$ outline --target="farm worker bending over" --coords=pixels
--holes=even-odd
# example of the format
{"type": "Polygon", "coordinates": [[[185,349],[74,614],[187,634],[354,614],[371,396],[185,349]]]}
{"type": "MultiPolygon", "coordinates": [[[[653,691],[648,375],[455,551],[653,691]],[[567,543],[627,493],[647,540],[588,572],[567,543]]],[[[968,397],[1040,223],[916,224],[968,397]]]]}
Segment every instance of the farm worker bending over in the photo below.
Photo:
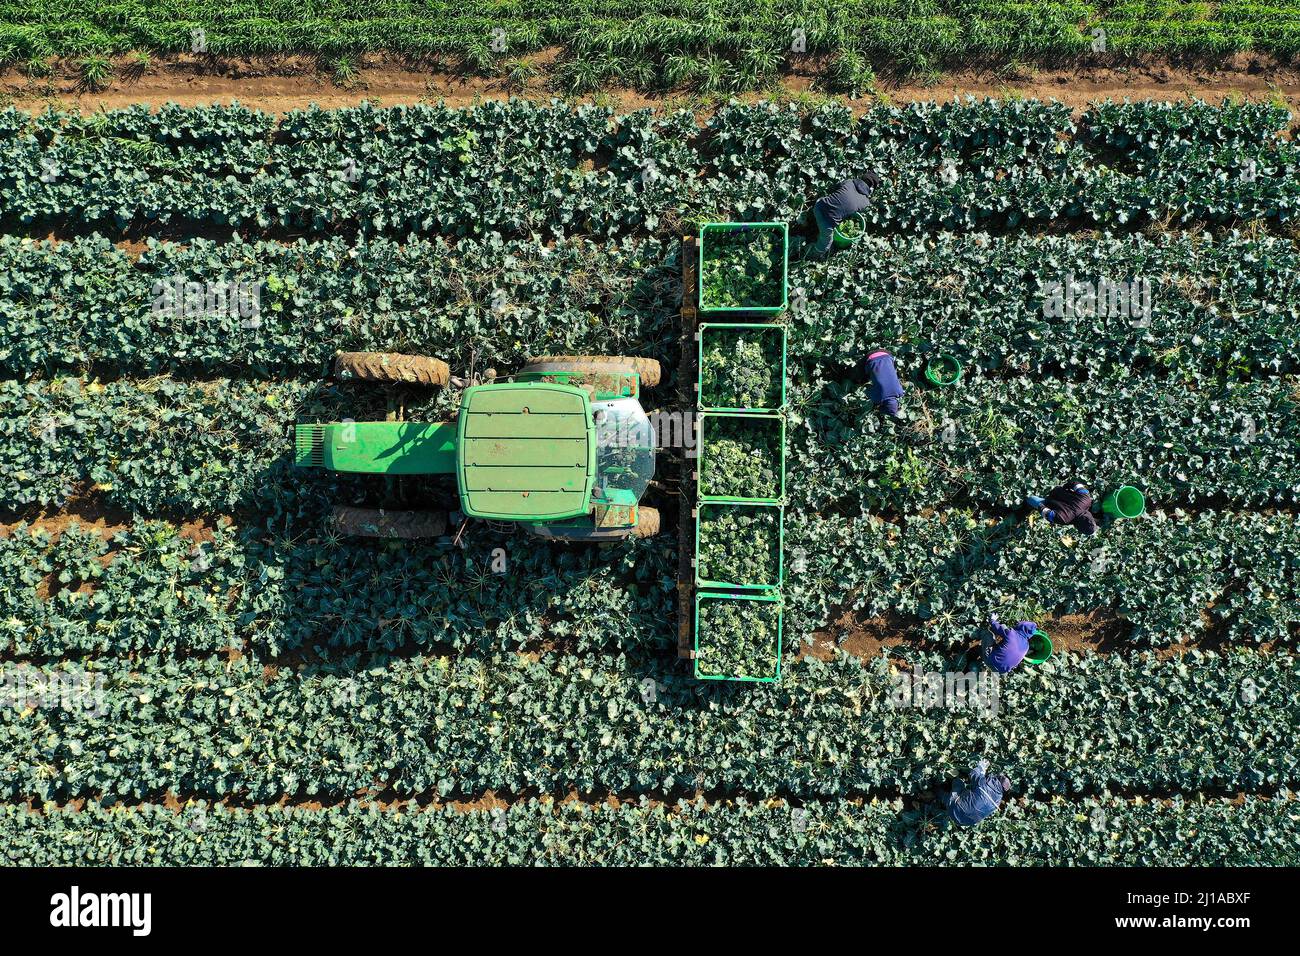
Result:
{"type": "Polygon", "coordinates": [[[1012,784],[1005,775],[987,777],[988,761],[982,758],[973,770],[968,784],[959,780],[953,782],[951,792],[940,792],[939,797],[952,819],[958,824],[964,826],[973,826],[996,811],[1012,784]]]}
{"type": "Polygon", "coordinates": [[[813,207],[813,213],[819,232],[813,251],[816,257],[824,257],[832,245],[835,227],[868,207],[871,194],[881,183],[881,177],[875,171],[868,171],[862,177],[843,181],[829,194],[817,200],[813,207]]]}
{"type": "Polygon", "coordinates": [[[1007,673],[1019,666],[1026,655],[1029,647],[1029,638],[1038,630],[1034,621],[1022,621],[1013,628],[999,622],[996,616],[990,616],[989,632],[982,639],[982,656],[985,663],[993,670],[1000,673],[1007,673]]]}
{"type": "Polygon", "coordinates": [[[869,384],[868,395],[878,411],[894,419],[900,419],[898,400],[903,396],[904,390],[899,378],[893,356],[882,348],[872,351],[853,367],[850,377],[858,384],[869,384]]]}
{"type": "Polygon", "coordinates": [[[1026,498],[1026,502],[1029,506],[1039,510],[1043,517],[1051,524],[1071,524],[1084,535],[1091,535],[1097,531],[1097,523],[1091,512],[1093,501],[1092,495],[1082,482],[1069,482],[1051,490],[1045,498],[1031,495],[1026,498]]]}

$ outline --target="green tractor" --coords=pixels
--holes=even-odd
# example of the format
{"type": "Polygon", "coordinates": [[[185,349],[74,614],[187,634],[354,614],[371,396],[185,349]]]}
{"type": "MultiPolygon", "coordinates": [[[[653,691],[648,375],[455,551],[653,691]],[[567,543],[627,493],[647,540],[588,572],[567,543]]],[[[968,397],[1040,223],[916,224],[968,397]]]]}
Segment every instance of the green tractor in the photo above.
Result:
{"type": "Polygon", "coordinates": [[[335,506],[332,521],[341,532],[372,537],[423,538],[447,533],[448,512],[403,510],[402,476],[455,474],[460,512],[464,517],[504,523],[542,537],[580,541],[600,541],[658,533],[659,512],[639,503],[654,477],[656,443],[653,428],[640,402],[642,389],[659,384],[660,368],[658,361],[620,356],[543,356],[529,359],[518,373],[500,380],[488,369],[481,384],[452,378],[447,363],[432,358],[391,353],[340,353],[335,360],[335,377],[389,385],[387,420],[298,425],[295,429],[295,466],[385,476],[388,492],[384,509],[335,506]],[[450,381],[464,386],[456,421],[432,424],[405,420],[402,387],[447,385],[450,381]]]}

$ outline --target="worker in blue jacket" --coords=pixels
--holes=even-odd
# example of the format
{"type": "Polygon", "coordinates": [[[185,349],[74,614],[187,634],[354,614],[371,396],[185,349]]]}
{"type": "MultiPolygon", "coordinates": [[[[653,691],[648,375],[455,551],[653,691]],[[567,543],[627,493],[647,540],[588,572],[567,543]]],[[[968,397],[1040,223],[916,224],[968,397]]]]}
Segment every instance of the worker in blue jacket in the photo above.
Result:
{"type": "Polygon", "coordinates": [[[1011,786],[1010,780],[1004,775],[993,777],[986,775],[990,763],[982,758],[973,770],[968,783],[958,780],[953,782],[951,791],[941,791],[939,797],[953,821],[962,826],[974,826],[996,811],[1011,786]]]}
{"type": "Polygon", "coordinates": [[[1020,665],[1028,652],[1030,639],[1037,629],[1034,621],[1021,621],[1013,628],[1002,624],[994,614],[990,619],[989,629],[982,641],[982,659],[990,669],[999,673],[1008,673],[1020,665]]]}
{"type": "Polygon", "coordinates": [[[877,349],[872,351],[854,366],[851,376],[856,383],[868,386],[868,396],[878,411],[892,419],[900,419],[899,399],[904,395],[904,389],[899,378],[894,358],[890,353],[882,349],[877,349]]]}
{"type": "Polygon", "coordinates": [[[860,178],[849,179],[842,182],[829,194],[817,200],[813,207],[813,214],[818,230],[818,236],[812,253],[818,258],[824,257],[832,245],[835,227],[868,207],[872,193],[882,182],[880,175],[873,171],[868,171],[860,178]]]}

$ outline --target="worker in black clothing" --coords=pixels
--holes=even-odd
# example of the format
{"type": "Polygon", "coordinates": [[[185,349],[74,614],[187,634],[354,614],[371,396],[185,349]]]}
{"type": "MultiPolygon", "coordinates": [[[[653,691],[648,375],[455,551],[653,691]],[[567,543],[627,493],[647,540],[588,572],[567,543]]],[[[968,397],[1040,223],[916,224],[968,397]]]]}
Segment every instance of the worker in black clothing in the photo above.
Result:
{"type": "Polygon", "coordinates": [[[873,171],[868,171],[860,178],[849,179],[842,182],[829,194],[817,200],[813,207],[813,214],[818,230],[818,237],[814,245],[813,254],[816,258],[823,258],[831,247],[836,226],[867,208],[872,194],[882,181],[880,175],[873,171]]]}
{"type": "Polygon", "coordinates": [[[1026,505],[1036,509],[1052,525],[1071,525],[1085,535],[1093,535],[1099,526],[1092,514],[1093,498],[1089,490],[1081,481],[1071,481],[1054,488],[1044,497],[1029,495],[1026,499],[1026,505]]]}

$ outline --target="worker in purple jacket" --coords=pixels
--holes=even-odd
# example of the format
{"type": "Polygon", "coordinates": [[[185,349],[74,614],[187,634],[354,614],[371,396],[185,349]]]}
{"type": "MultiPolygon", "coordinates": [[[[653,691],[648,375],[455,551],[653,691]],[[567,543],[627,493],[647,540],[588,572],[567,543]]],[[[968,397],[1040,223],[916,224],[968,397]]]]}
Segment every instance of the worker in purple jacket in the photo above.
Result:
{"type": "Polygon", "coordinates": [[[1011,786],[1010,780],[1004,775],[993,777],[987,775],[989,764],[986,759],[981,759],[973,770],[968,783],[958,780],[953,782],[951,792],[940,791],[939,798],[953,820],[961,826],[974,826],[996,811],[1011,786]]]}
{"type": "Polygon", "coordinates": [[[1013,628],[999,622],[995,615],[990,617],[989,631],[982,640],[982,659],[989,668],[999,673],[1008,673],[1020,665],[1027,653],[1030,639],[1037,629],[1034,621],[1021,621],[1013,628]]]}
{"type": "Polygon", "coordinates": [[[1049,491],[1046,497],[1027,496],[1025,504],[1038,510],[1045,520],[1052,524],[1062,525],[1067,524],[1072,525],[1084,535],[1093,535],[1097,529],[1097,522],[1091,513],[1093,505],[1093,498],[1087,487],[1081,482],[1073,481],[1061,485],[1049,491]]]}
{"type": "Polygon", "coordinates": [[[868,171],[860,178],[849,179],[842,182],[829,194],[817,200],[813,207],[813,213],[818,229],[818,236],[812,253],[818,258],[824,257],[832,245],[835,227],[868,207],[871,194],[882,182],[880,175],[873,171],[868,171]]]}
{"type": "Polygon", "coordinates": [[[893,356],[883,349],[875,349],[855,365],[850,376],[858,385],[868,385],[868,395],[878,411],[892,419],[900,419],[899,400],[905,392],[900,381],[893,356]]]}

